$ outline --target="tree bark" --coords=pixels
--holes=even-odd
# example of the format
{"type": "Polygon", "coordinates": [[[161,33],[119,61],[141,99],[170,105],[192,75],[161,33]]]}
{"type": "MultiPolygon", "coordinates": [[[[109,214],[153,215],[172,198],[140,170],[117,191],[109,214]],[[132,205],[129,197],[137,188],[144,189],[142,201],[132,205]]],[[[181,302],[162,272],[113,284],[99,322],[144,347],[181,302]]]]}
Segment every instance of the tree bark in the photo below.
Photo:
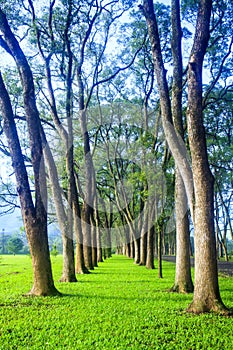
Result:
{"type": "Polygon", "coordinates": [[[158,264],[158,276],[159,278],[163,278],[162,269],[162,229],[163,228],[159,227],[157,229],[157,237],[158,253],[158,258],[157,256],[158,264]]]}
{"type": "Polygon", "coordinates": [[[34,277],[33,286],[29,294],[41,296],[54,295],[60,294],[55,287],[53,281],[47,234],[47,218],[46,205],[47,199],[45,170],[42,155],[42,145],[39,132],[40,128],[40,124],[39,117],[35,102],[33,79],[27,62],[20,48],[9,27],[5,15],[0,11],[0,28],[4,34],[7,44],[9,43],[12,51],[17,49],[17,54],[21,55],[21,62],[17,62],[17,56],[14,57],[18,65],[18,69],[21,69],[21,79],[24,91],[24,104],[28,103],[27,98],[31,99],[30,103],[25,107],[27,117],[30,138],[32,157],[32,164],[34,173],[35,189],[35,206],[32,199],[28,177],[22,154],[10,99],[0,74],[0,100],[2,113],[4,120],[4,131],[7,138],[12,159],[12,164],[16,175],[17,189],[20,201],[23,220],[32,258],[33,274],[34,277]],[[30,123],[28,119],[31,118],[30,123]]]}
{"type": "Polygon", "coordinates": [[[145,266],[146,265],[148,250],[148,223],[149,217],[148,210],[148,199],[144,205],[144,207],[141,211],[144,209],[143,219],[142,217],[143,223],[141,229],[140,250],[140,261],[139,265],[145,266]]]}
{"type": "MultiPolygon", "coordinates": [[[[90,151],[89,135],[87,130],[86,111],[85,109],[81,109],[81,107],[84,107],[84,104],[81,100],[80,105],[80,122],[83,139],[83,143],[85,164],[85,176],[86,180],[85,189],[85,196],[83,205],[82,210],[82,219],[83,237],[84,257],[85,265],[88,269],[93,270],[94,268],[92,262],[92,251],[91,228],[91,219],[93,208],[94,199],[95,193],[93,193],[94,183],[93,185],[94,177],[94,171],[92,157],[90,151]]],[[[80,99],[82,100],[84,92],[82,82],[79,76],[79,81],[80,89],[79,94],[81,95],[80,99]]]]}
{"type": "Polygon", "coordinates": [[[161,47],[157,23],[154,11],[153,0],[144,0],[143,5],[143,11],[146,19],[150,41],[151,41],[152,51],[155,72],[160,98],[160,102],[162,117],[162,125],[169,148],[173,155],[174,159],[183,179],[192,217],[194,214],[193,205],[194,205],[193,201],[194,195],[192,171],[189,163],[186,148],[181,138],[176,132],[173,124],[171,104],[168,85],[166,77],[166,71],[163,62],[161,47]]]}
{"type": "Polygon", "coordinates": [[[188,66],[188,106],[187,115],[189,140],[192,159],[192,165],[195,193],[195,208],[194,223],[195,231],[194,235],[195,249],[195,283],[193,300],[191,304],[188,308],[188,311],[198,313],[211,311],[222,312],[227,312],[226,308],[222,302],[219,290],[218,279],[216,247],[214,224],[214,179],[210,171],[208,159],[205,135],[205,130],[203,124],[202,101],[202,76],[203,62],[209,38],[209,26],[212,4],[212,0],[201,0],[199,4],[194,42],[188,66]]]}
{"type": "Polygon", "coordinates": [[[155,268],[154,263],[154,251],[155,235],[154,224],[150,229],[148,233],[147,249],[147,253],[146,266],[148,269],[153,269],[155,268]]]}
{"type": "MultiPolygon", "coordinates": [[[[193,291],[193,285],[191,275],[191,270],[189,248],[190,234],[189,229],[188,206],[185,188],[181,174],[180,174],[178,166],[176,166],[175,181],[175,201],[176,223],[176,270],[175,283],[171,290],[184,293],[193,291]]],[[[182,63],[182,53],[181,44],[182,32],[180,18],[180,0],[172,0],[171,4],[172,6],[172,42],[171,42],[173,61],[173,73],[172,96],[172,116],[175,129],[178,135],[184,140],[184,134],[182,116],[182,78],[183,74],[182,63]]]]}
{"type": "Polygon", "coordinates": [[[146,265],[148,249],[147,243],[148,245],[148,232],[143,232],[141,236],[140,243],[140,261],[139,265],[144,266],[146,265]]]}
{"type": "Polygon", "coordinates": [[[176,268],[175,283],[171,290],[177,292],[186,293],[193,292],[193,285],[191,275],[190,252],[190,242],[189,235],[190,237],[189,228],[189,221],[188,216],[185,212],[187,209],[187,200],[183,182],[182,178],[178,170],[176,173],[176,197],[175,201],[176,209],[176,233],[177,237],[176,242],[176,268]]]}
{"type": "Polygon", "coordinates": [[[56,215],[61,233],[62,237],[63,247],[63,266],[62,275],[59,282],[78,282],[75,275],[74,260],[74,253],[73,234],[72,227],[69,227],[69,222],[65,210],[63,202],[62,194],[62,190],[60,187],[56,165],[51,151],[46,139],[43,129],[41,131],[41,135],[44,147],[43,151],[48,168],[48,172],[55,206],[56,215]]]}
{"type": "Polygon", "coordinates": [[[138,238],[134,238],[134,262],[135,264],[139,264],[140,262],[140,242],[141,238],[140,237],[138,238]]]}

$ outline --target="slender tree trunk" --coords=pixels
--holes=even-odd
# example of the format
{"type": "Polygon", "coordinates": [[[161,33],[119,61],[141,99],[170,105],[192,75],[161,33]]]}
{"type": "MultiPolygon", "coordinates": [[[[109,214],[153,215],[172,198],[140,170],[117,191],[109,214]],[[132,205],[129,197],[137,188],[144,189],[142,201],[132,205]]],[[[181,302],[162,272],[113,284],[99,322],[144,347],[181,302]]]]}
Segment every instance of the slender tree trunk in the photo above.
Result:
{"type": "Polygon", "coordinates": [[[56,212],[58,222],[62,237],[63,247],[63,265],[62,276],[59,282],[76,282],[77,280],[75,275],[74,260],[74,254],[73,235],[72,228],[69,227],[68,219],[64,208],[62,195],[62,191],[59,184],[58,175],[56,165],[54,161],[52,153],[46,141],[46,137],[42,128],[41,135],[43,142],[44,147],[43,152],[47,163],[49,176],[56,212]]]}
{"type": "Polygon", "coordinates": [[[140,238],[136,238],[135,240],[134,238],[134,254],[135,252],[134,258],[134,262],[135,264],[139,264],[140,262],[140,238]]]}
{"type": "Polygon", "coordinates": [[[91,232],[92,242],[92,263],[93,267],[98,267],[97,252],[97,232],[96,223],[94,221],[94,217],[92,220],[91,232]]]}
{"type": "MultiPolygon", "coordinates": [[[[94,171],[92,158],[90,150],[89,135],[87,130],[86,111],[84,108],[84,101],[80,101],[80,122],[83,138],[84,147],[85,167],[85,176],[86,180],[85,189],[85,197],[82,209],[82,216],[83,236],[84,256],[85,264],[88,269],[93,270],[94,268],[92,262],[92,251],[91,228],[91,217],[94,205],[93,206],[95,194],[93,191],[94,187],[94,171]]],[[[80,80],[81,78],[79,77],[80,93],[81,95],[80,99],[83,100],[83,94],[84,94],[82,81],[80,80]]]]}
{"type": "MultiPolygon", "coordinates": [[[[190,233],[189,231],[188,206],[185,188],[181,174],[180,174],[178,166],[176,166],[175,195],[176,226],[176,270],[175,283],[172,289],[173,291],[185,293],[193,291],[193,285],[191,275],[191,270],[189,250],[190,233]]],[[[175,129],[178,135],[184,140],[184,134],[182,118],[182,75],[183,77],[181,44],[182,32],[180,20],[180,0],[172,0],[172,42],[173,66],[172,106],[172,115],[175,129]]]]}
{"type": "Polygon", "coordinates": [[[33,273],[34,279],[33,286],[29,294],[34,295],[56,295],[60,294],[55,287],[53,281],[47,234],[47,195],[45,170],[42,155],[42,144],[40,136],[40,126],[39,115],[36,107],[33,80],[31,72],[25,57],[10,29],[5,16],[0,9],[0,28],[4,35],[7,45],[9,45],[11,52],[15,54],[14,58],[21,73],[21,80],[24,91],[24,102],[29,131],[31,146],[32,164],[34,173],[35,189],[35,206],[32,199],[29,183],[18,136],[11,104],[10,99],[0,74],[0,105],[4,122],[3,128],[7,138],[12,160],[12,164],[16,175],[17,189],[20,201],[23,220],[32,258],[33,273]],[[18,60],[18,54],[21,58],[20,63],[18,60]]]}
{"type": "Polygon", "coordinates": [[[140,261],[139,265],[144,266],[146,265],[147,256],[148,248],[147,246],[148,242],[148,232],[146,232],[142,234],[140,241],[140,261]]]}
{"type": "Polygon", "coordinates": [[[91,220],[90,222],[91,216],[91,210],[92,210],[89,205],[85,202],[84,202],[82,210],[82,221],[83,239],[83,243],[84,259],[85,265],[88,270],[93,270],[94,268],[92,262],[92,250],[91,231],[91,220]]]}
{"type": "Polygon", "coordinates": [[[157,23],[154,11],[153,0],[143,0],[143,11],[146,18],[149,36],[152,48],[152,54],[160,98],[161,111],[163,128],[169,148],[173,155],[177,167],[182,175],[187,195],[192,217],[193,217],[193,199],[194,193],[192,171],[188,159],[187,150],[184,143],[181,138],[176,132],[173,124],[172,115],[172,111],[168,85],[166,77],[166,70],[164,66],[157,23]]]}
{"type": "Polygon", "coordinates": [[[158,258],[158,277],[161,278],[163,277],[162,272],[162,232],[160,226],[157,230],[157,234],[158,254],[157,260],[158,258]]]}
{"type": "MultiPolygon", "coordinates": [[[[81,274],[88,274],[89,272],[85,265],[84,258],[83,246],[79,241],[77,242],[76,243],[76,258],[75,269],[76,273],[81,274]]],[[[79,237],[79,234],[75,236],[78,237],[79,237]]]]}
{"type": "Polygon", "coordinates": [[[75,274],[74,255],[74,249],[73,238],[70,238],[66,236],[62,236],[63,246],[63,264],[62,275],[59,281],[62,282],[77,282],[76,276],[75,274]]]}
{"type": "MultiPolygon", "coordinates": [[[[193,301],[189,307],[188,311],[196,313],[211,311],[224,311],[225,309],[220,297],[218,282],[216,247],[214,226],[213,209],[213,178],[209,171],[208,167],[202,165],[201,167],[197,164],[193,167],[195,186],[195,196],[196,200],[195,207],[195,231],[194,235],[195,249],[195,284],[193,301]]],[[[202,146],[202,153],[203,151],[203,145],[202,146]]]]}
{"type": "Polygon", "coordinates": [[[195,230],[194,234],[195,248],[195,283],[193,300],[187,311],[198,313],[211,311],[222,312],[227,312],[227,310],[222,302],[219,291],[218,278],[216,248],[214,221],[214,179],[210,171],[208,160],[202,110],[202,71],[203,61],[209,38],[209,24],[212,4],[212,0],[201,0],[199,4],[195,38],[189,62],[188,71],[188,106],[187,115],[189,140],[191,152],[195,194],[195,207],[194,224],[195,230]]]}
{"type": "Polygon", "coordinates": [[[148,201],[144,204],[144,208],[142,208],[141,211],[144,209],[143,222],[141,230],[140,251],[140,265],[144,266],[146,265],[148,248],[148,219],[149,221],[148,214],[148,201]]]}
{"type": "Polygon", "coordinates": [[[177,237],[176,242],[176,273],[174,286],[172,287],[172,291],[184,293],[193,292],[193,285],[191,277],[190,250],[189,227],[189,221],[188,216],[185,212],[187,209],[187,201],[183,181],[178,170],[176,173],[176,228],[177,232],[176,233],[177,237]]]}
{"type": "Polygon", "coordinates": [[[154,224],[150,229],[148,233],[147,249],[147,253],[146,266],[148,269],[153,269],[155,268],[154,263],[154,247],[155,235],[154,224]]]}
{"type": "Polygon", "coordinates": [[[96,231],[97,241],[97,262],[103,262],[102,251],[102,240],[100,228],[99,221],[99,215],[97,210],[96,212],[96,216],[97,228],[96,226],[97,232],[96,231]]]}
{"type": "Polygon", "coordinates": [[[132,237],[132,240],[130,242],[130,251],[129,249],[130,253],[130,258],[134,259],[135,257],[135,250],[134,241],[132,237]]]}

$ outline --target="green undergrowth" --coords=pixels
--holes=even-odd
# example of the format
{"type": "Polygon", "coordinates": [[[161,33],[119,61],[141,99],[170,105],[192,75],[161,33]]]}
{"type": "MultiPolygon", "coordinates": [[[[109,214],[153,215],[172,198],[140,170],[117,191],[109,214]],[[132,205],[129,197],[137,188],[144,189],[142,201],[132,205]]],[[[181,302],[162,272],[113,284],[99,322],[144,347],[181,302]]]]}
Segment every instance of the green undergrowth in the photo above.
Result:
{"type": "MultiPolygon", "coordinates": [[[[124,257],[115,255],[103,263],[89,275],[78,275],[78,283],[62,283],[56,282],[56,287],[63,293],[63,297],[26,297],[22,295],[29,291],[32,285],[31,260],[28,256],[2,256],[0,260],[0,350],[17,349],[25,349],[88,350],[97,349],[101,350],[154,349],[163,350],[183,349],[187,350],[210,349],[233,349],[233,318],[222,317],[214,314],[206,314],[197,316],[185,313],[185,309],[192,300],[192,295],[182,295],[166,292],[172,286],[174,279],[175,267],[173,263],[163,262],[163,279],[157,279],[157,270],[148,270],[144,267],[135,265],[131,260],[124,257]]],[[[222,298],[228,307],[233,307],[233,278],[220,278],[220,285],[222,298]]],[[[54,278],[57,282],[61,276],[62,256],[52,257],[54,278]]]]}

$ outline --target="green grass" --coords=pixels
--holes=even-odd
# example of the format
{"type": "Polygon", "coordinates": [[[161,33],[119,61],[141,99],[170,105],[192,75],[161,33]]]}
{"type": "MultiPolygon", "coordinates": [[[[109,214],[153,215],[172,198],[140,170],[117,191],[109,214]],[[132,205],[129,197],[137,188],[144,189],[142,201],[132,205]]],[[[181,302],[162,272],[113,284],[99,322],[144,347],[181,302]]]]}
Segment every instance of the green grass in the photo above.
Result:
{"type": "MultiPolygon", "coordinates": [[[[78,283],[56,283],[57,288],[65,295],[61,297],[24,297],[23,294],[30,290],[32,284],[31,259],[27,256],[2,256],[0,260],[0,350],[17,349],[29,349],[40,350],[44,349],[67,350],[97,349],[102,350],[150,349],[167,350],[182,349],[186,350],[209,349],[233,349],[233,319],[210,314],[201,315],[197,316],[185,313],[184,310],[192,300],[192,295],[181,295],[165,292],[173,284],[175,269],[172,263],[164,262],[164,277],[161,281],[157,277],[157,270],[150,271],[145,268],[134,265],[131,260],[121,256],[115,256],[101,264],[89,275],[78,275],[78,283]]],[[[227,306],[233,308],[233,278],[220,278],[221,295],[227,306]]],[[[62,257],[52,258],[55,282],[59,279],[61,273],[62,257]]]]}

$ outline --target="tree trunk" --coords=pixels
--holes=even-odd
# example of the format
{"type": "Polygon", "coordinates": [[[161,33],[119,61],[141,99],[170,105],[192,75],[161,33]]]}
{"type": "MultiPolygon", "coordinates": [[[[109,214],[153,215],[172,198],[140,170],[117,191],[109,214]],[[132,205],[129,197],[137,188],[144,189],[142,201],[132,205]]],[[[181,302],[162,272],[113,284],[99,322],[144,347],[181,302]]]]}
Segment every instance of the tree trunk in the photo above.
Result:
{"type": "Polygon", "coordinates": [[[76,258],[75,269],[76,273],[81,274],[88,274],[89,272],[85,265],[84,258],[83,245],[81,243],[77,242],[76,243],[76,258]]]}
{"type": "Polygon", "coordinates": [[[162,232],[160,226],[157,231],[158,253],[158,258],[157,256],[158,262],[158,277],[161,278],[163,277],[162,272],[162,232]]]}
{"type": "Polygon", "coordinates": [[[46,137],[44,132],[42,128],[41,133],[44,147],[43,151],[48,168],[50,183],[52,191],[53,198],[55,206],[56,214],[58,222],[62,237],[63,247],[63,266],[62,275],[59,282],[78,282],[75,275],[74,258],[74,253],[73,234],[72,227],[70,227],[63,203],[62,192],[59,183],[57,170],[56,165],[54,161],[52,153],[46,141],[46,137]]]}
{"type": "Polygon", "coordinates": [[[24,206],[21,206],[21,209],[26,232],[32,259],[33,273],[34,280],[33,281],[33,286],[28,295],[43,296],[59,295],[60,294],[57,290],[54,285],[52,274],[50,256],[48,243],[47,228],[47,223],[41,216],[39,219],[35,219],[34,214],[28,210],[28,212],[23,209],[24,206]]]}
{"type": "Polygon", "coordinates": [[[134,241],[134,262],[135,264],[139,264],[140,262],[140,238],[135,238],[134,241]]]}
{"type": "Polygon", "coordinates": [[[28,177],[22,154],[9,95],[0,74],[0,99],[2,115],[4,120],[4,131],[6,135],[12,159],[12,164],[16,175],[17,189],[20,201],[23,220],[32,258],[34,282],[30,294],[43,296],[48,295],[56,295],[60,294],[55,287],[53,281],[47,234],[47,197],[45,169],[42,154],[42,144],[40,136],[40,126],[39,114],[36,106],[33,79],[29,65],[24,55],[7,22],[5,15],[0,11],[0,28],[4,36],[4,38],[17,64],[18,69],[20,72],[21,81],[24,92],[24,105],[29,132],[32,162],[34,175],[35,191],[35,206],[32,199],[28,177]]]}
{"type": "Polygon", "coordinates": [[[63,246],[63,264],[62,275],[59,281],[62,282],[77,282],[76,276],[75,274],[74,255],[74,249],[73,238],[70,238],[65,235],[66,236],[62,236],[63,246]]]}
{"type": "MultiPolygon", "coordinates": [[[[190,234],[189,229],[189,220],[187,212],[188,208],[187,197],[182,177],[177,166],[176,167],[175,196],[176,228],[176,270],[175,283],[172,289],[173,291],[185,293],[193,291],[193,285],[191,275],[191,271],[189,249],[190,234]]],[[[182,32],[180,20],[180,7],[179,0],[172,0],[172,40],[173,70],[172,101],[172,115],[175,129],[177,133],[184,140],[184,134],[182,116],[182,78],[183,74],[182,70],[182,53],[181,44],[182,32]]]]}
{"type": "Polygon", "coordinates": [[[142,232],[142,235],[140,241],[140,261],[139,265],[144,266],[146,265],[147,256],[148,246],[147,248],[148,236],[148,232],[142,232]]]}
{"type": "Polygon", "coordinates": [[[83,139],[84,156],[85,164],[85,181],[86,179],[85,188],[85,196],[83,205],[82,210],[82,217],[83,237],[84,257],[85,265],[88,269],[93,270],[94,268],[92,262],[92,250],[91,227],[91,218],[94,205],[95,191],[95,177],[93,163],[91,154],[90,149],[89,135],[87,129],[86,111],[84,107],[83,94],[84,94],[82,81],[80,76],[78,74],[80,89],[79,93],[81,94],[80,99],[80,123],[83,139]]]}
{"type": "Polygon", "coordinates": [[[185,212],[187,209],[187,201],[182,178],[178,171],[176,171],[176,197],[175,201],[176,207],[176,233],[177,237],[176,242],[176,269],[175,282],[172,290],[176,292],[186,293],[193,292],[193,285],[191,275],[190,255],[189,222],[187,211],[185,214],[185,212]]]}
{"type": "Polygon", "coordinates": [[[132,237],[132,240],[130,242],[130,249],[129,250],[130,254],[130,258],[134,259],[135,255],[135,250],[134,241],[132,237]]]}
{"type": "Polygon", "coordinates": [[[177,134],[173,125],[171,104],[168,85],[166,77],[166,70],[164,66],[157,23],[154,11],[153,0],[143,0],[143,10],[146,18],[149,36],[152,48],[152,54],[160,98],[160,102],[163,128],[169,148],[174,158],[177,167],[182,175],[187,195],[192,217],[193,217],[193,197],[194,193],[192,171],[188,159],[187,150],[181,137],[177,134]]]}
{"type": "Polygon", "coordinates": [[[95,210],[96,219],[96,223],[97,227],[96,228],[97,232],[96,230],[97,247],[97,263],[99,262],[103,262],[102,251],[102,240],[100,228],[100,220],[98,212],[98,210],[95,210]]]}
{"type": "Polygon", "coordinates": [[[93,267],[98,267],[97,254],[97,238],[96,227],[94,222],[92,222],[91,232],[92,240],[92,263],[93,267]]]}
{"type": "Polygon", "coordinates": [[[203,164],[200,167],[198,163],[193,163],[193,167],[195,186],[195,196],[196,200],[195,205],[195,231],[194,235],[195,249],[195,268],[194,295],[192,303],[188,308],[189,312],[199,313],[211,311],[222,312],[226,310],[221,300],[219,291],[217,265],[216,248],[213,213],[213,178],[207,166],[203,164]]]}
{"type": "Polygon", "coordinates": [[[91,232],[91,220],[90,222],[91,216],[91,210],[92,210],[89,205],[85,202],[84,202],[82,210],[82,221],[83,239],[83,243],[84,259],[85,265],[88,270],[93,270],[94,268],[92,262],[92,251],[91,232]]]}
{"type": "Polygon", "coordinates": [[[150,229],[148,233],[147,249],[147,253],[146,266],[148,269],[153,269],[155,268],[154,263],[154,247],[155,235],[154,224],[150,229]]]}
{"type": "Polygon", "coordinates": [[[194,236],[195,246],[195,283],[193,300],[187,311],[198,313],[211,311],[222,312],[227,312],[226,308],[222,302],[219,291],[217,266],[216,245],[214,223],[214,179],[209,168],[202,111],[202,71],[203,61],[209,38],[209,24],[212,4],[212,0],[202,0],[199,4],[195,38],[189,62],[188,71],[188,107],[187,111],[188,131],[192,160],[192,164],[195,194],[194,236]]]}
{"type": "Polygon", "coordinates": [[[148,243],[148,222],[149,218],[148,211],[148,200],[147,200],[142,209],[141,207],[141,213],[143,210],[144,214],[142,218],[143,222],[143,224],[139,226],[141,226],[141,230],[140,251],[140,265],[145,266],[146,264],[147,259],[148,243]]]}

